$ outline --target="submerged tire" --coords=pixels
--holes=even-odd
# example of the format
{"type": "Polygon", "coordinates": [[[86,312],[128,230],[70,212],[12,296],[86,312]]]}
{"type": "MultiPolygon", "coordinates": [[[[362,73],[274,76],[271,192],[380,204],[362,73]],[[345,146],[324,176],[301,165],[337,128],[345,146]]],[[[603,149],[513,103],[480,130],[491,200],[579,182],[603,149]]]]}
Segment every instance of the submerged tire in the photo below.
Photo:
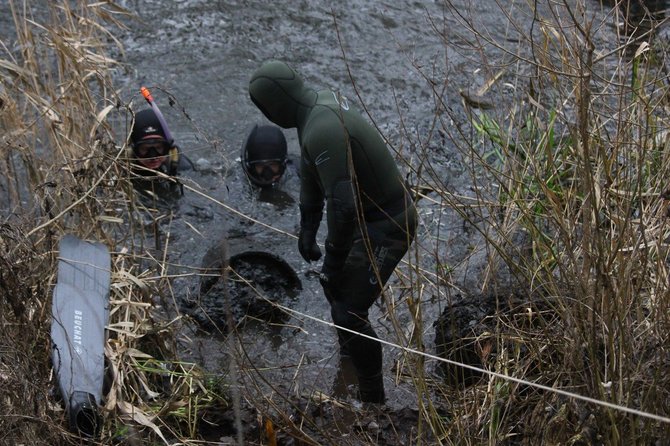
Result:
{"type": "Polygon", "coordinates": [[[206,332],[228,332],[228,308],[233,325],[239,326],[251,320],[275,324],[286,322],[291,315],[281,307],[290,307],[290,301],[297,296],[302,287],[301,282],[293,268],[279,256],[268,252],[251,250],[240,252],[227,256],[228,249],[217,243],[203,258],[203,270],[206,274],[201,277],[199,290],[200,295],[197,301],[189,303],[187,311],[206,332]]]}

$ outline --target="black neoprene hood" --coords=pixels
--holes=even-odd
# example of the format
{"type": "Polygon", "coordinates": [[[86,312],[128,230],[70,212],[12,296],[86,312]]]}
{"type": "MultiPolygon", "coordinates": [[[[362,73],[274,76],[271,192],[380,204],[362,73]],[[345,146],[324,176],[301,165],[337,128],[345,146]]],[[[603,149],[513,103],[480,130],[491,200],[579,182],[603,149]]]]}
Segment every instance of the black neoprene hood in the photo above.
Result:
{"type": "Polygon", "coordinates": [[[282,131],[279,127],[272,125],[255,125],[248,137],[242,149],[241,159],[243,168],[247,176],[251,182],[258,186],[265,187],[274,185],[280,177],[284,174],[287,161],[287,143],[284,135],[282,131]],[[273,168],[267,163],[274,163],[275,167],[273,168]],[[261,167],[260,171],[256,170],[261,167]]]}
{"type": "Polygon", "coordinates": [[[256,125],[249,134],[244,147],[243,156],[243,160],[247,162],[251,162],[269,160],[279,161],[283,162],[287,156],[287,143],[284,134],[278,127],[270,125],[256,125]]]}
{"type": "Polygon", "coordinates": [[[309,94],[310,90],[305,88],[303,81],[299,74],[284,62],[276,61],[270,61],[265,63],[254,72],[250,80],[249,87],[250,98],[270,121],[284,128],[292,128],[297,126],[297,116],[300,106],[309,106],[309,94]]]}

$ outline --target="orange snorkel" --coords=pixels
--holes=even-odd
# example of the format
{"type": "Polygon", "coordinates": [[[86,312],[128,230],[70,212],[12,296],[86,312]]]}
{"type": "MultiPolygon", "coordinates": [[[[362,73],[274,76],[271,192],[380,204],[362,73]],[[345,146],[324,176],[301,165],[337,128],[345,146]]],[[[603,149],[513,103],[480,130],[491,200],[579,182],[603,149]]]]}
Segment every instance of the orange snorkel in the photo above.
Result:
{"type": "Polygon", "coordinates": [[[166,138],[170,146],[174,143],[174,141],[168,127],[166,122],[158,106],[155,102],[150,92],[146,87],[142,86],[140,89],[141,93],[153,110],[157,117],[163,129],[166,138]]]}

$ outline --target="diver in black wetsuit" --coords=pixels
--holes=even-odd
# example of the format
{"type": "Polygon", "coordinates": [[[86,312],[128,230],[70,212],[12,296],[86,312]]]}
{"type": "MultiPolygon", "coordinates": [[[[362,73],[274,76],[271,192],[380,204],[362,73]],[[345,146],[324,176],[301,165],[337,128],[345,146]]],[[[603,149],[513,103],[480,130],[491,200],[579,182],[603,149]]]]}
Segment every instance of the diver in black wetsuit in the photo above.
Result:
{"type": "Polygon", "coordinates": [[[271,187],[275,185],[282,177],[285,172],[288,161],[287,152],[287,145],[285,137],[280,128],[270,125],[255,125],[248,136],[242,150],[241,161],[244,171],[251,183],[262,188],[271,187]]]}
{"type": "Polygon", "coordinates": [[[333,322],[337,325],[367,336],[361,336],[338,328],[338,338],[341,356],[350,356],[357,373],[361,402],[384,403],[385,395],[382,368],[382,348],[368,319],[369,308],[380,295],[386,282],[408,249],[415,235],[417,223],[416,210],[396,164],[381,136],[360,114],[351,108],[346,98],[330,90],[315,90],[305,86],[299,74],[283,62],[271,61],[264,64],[254,72],[250,80],[249,89],[251,99],[270,121],[284,128],[296,128],[301,150],[300,175],[301,180],[299,250],[305,261],[317,261],[322,255],[316,241],[325,199],[327,212],[327,233],[324,258],[320,278],[324,293],[330,304],[333,322]]]}
{"type": "Polygon", "coordinates": [[[182,192],[180,183],[175,179],[180,169],[189,167],[187,158],[181,154],[177,145],[172,141],[167,140],[165,131],[154,111],[150,108],[141,110],[135,114],[134,121],[130,136],[131,159],[134,167],[133,172],[138,175],[134,180],[135,186],[141,190],[151,190],[162,195],[167,193],[182,192]],[[161,178],[156,172],[166,174],[169,178],[161,178]]]}

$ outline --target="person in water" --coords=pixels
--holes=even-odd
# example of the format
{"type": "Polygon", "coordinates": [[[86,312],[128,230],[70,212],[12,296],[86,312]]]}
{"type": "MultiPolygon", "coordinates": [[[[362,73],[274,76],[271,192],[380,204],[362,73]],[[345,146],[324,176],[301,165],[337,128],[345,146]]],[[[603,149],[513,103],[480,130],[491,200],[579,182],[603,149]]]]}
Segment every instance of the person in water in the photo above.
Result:
{"type": "Polygon", "coordinates": [[[166,133],[153,109],[149,108],[141,110],[135,114],[134,121],[130,136],[130,146],[132,150],[132,162],[135,168],[133,170],[139,177],[137,183],[142,183],[138,185],[144,190],[149,184],[154,191],[157,186],[167,187],[173,193],[178,187],[181,192],[180,182],[176,181],[182,156],[178,147],[172,140],[168,141],[166,137],[166,133]],[[166,175],[170,178],[161,177],[157,172],[166,175]]]}
{"type": "Polygon", "coordinates": [[[288,161],[287,150],[287,143],[284,135],[280,128],[270,125],[260,125],[256,124],[249,134],[242,149],[241,160],[242,166],[245,173],[252,184],[262,188],[274,187],[280,180],[285,172],[288,161]]]}
{"type": "Polygon", "coordinates": [[[350,357],[356,371],[361,402],[384,403],[385,393],[382,366],[382,347],[368,318],[369,309],[379,296],[395,268],[407,251],[416,233],[417,213],[399,170],[381,135],[351,106],[345,97],[330,90],[316,90],[305,85],[300,75],[285,62],[270,61],[261,65],[250,77],[249,92],[251,100],[268,119],[283,128],[296,128],[300,149],[300,228],[298,246],[302,257],[308,262],[320,260],[322,253],[315,239],[321,222],[325,199],[327,232],[320,282],[331,308],[332,320],[338,326],[352,331],[337,329],[341,357],[350,357]]]}

